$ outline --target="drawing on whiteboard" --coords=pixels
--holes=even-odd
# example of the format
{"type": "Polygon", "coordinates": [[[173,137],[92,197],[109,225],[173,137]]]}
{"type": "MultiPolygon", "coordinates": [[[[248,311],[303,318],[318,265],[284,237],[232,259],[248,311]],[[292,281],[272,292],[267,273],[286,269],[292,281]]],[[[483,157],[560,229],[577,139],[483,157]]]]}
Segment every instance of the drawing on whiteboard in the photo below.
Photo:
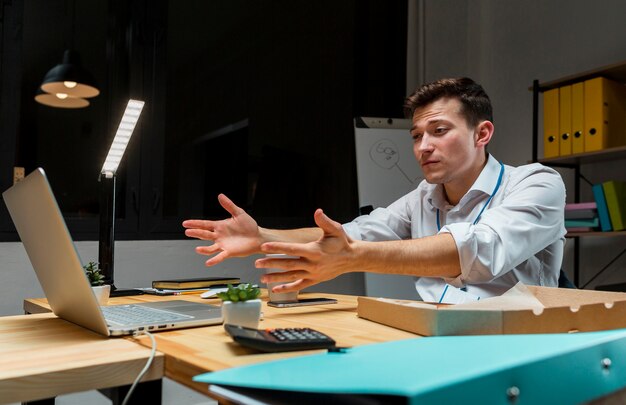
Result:
{"type": "Polygon", "coordinates": [[[389,170],[395,167],[399,170],[410,184],[414,183],[398,164],[400,157],[398,150],[398,148],[393,141],[386,139],[381,139],[372,145],[370,149],[370,158],[380,167],[389,170]]]}

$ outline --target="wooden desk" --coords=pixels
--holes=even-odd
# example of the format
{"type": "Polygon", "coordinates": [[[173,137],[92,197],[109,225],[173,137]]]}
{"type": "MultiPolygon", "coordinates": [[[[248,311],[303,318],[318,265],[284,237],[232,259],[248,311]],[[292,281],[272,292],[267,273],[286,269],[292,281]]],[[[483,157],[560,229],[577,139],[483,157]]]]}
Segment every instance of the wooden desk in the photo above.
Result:
{"type": "MultiPolygon", "coordinates": [[[[242,347],[232,341],[221,325],[206,327],[185,329],[155,333],[158,351],[165,355],[165,375],[170,378],[208,396],[208,384],[192,382],[192,377],[199,374],[231,367],[314,353],[315,351],[263,354],[242,347]]],[[[288,308],[274,308],[266,305],[267,298],[264,292],[262,297],[264,301],[263,308],[264,318],[260,323],[260,328],[288,327],[311,327],[329,335],[341,346],[354,346],[416,337],[416,335],[359,318],[356,313],[357,297],[353,296],[313,293],[301,294],[302,298],[309,296],[335,298],[339,300],[337,304],[288,308]]],[[[219,304],[220,300],[214,299],[204,300],[195,295],[159,297],[150,295],[116,298],[109,300],[111,304],[147,302],[169,299],[182,299],[190,301],[214,304],[219,304]]],[[[29,299],[24,302],[25,312],[34,313],[50,310],[45,299],[29,299]]],[[[138,340],[146,346],[150,345],[149,339],[143,337],[138,340]]]]}
{"type": "MultiPolygon", "coordinates": [[[[165,375],[172,379],[209,396],[207,384],[194,383],[190,379],[197,374],[242,365],[312,353],[313,351],[276,354],[260,354],[241,347],[231,341],[221,326],[215,326],[155,333],[159,351],[165,354],[165,375]]],[[[273,308],[263,304],[264,319],[259,327],[293,327],[306,326],[318,329],[334,338],[340,346],[355,346],[364,344],[412,338],[416,335],[358,318],[356,314],[356,297],[350,296],[310,293],[303,296],[321,296],[338,299],[339,304],[282,309],[273,308]]],[[[182,299],[191,301],[218,304],[219,300],[202,300],[197,296],[189,295],[170,297],[145,296],[117,298],[111,300],[112,304],[155,301],[167,299],[182,299]]],[[[626,389],[589,402],[594,405],[600,405],[625,403],[626,389]]],[[[32,313],[50,311],[45,299],[31,299],[24,302],[25,311],[32,313]]],[[[4,370],[4,352],[0,349],[0,370],[4,370]]],[[[211,396],[219,400],[229,397],[217,393],[211,396]]],[[[125,339],[109,339],[108,341],[132,343],[125,339]]],[[[16,354],[9,363],[21,361],[20,356],[16,354]]],[[[150,343],[146,337],[139,341],[149,347],[150,343]]],[[[246,389],[236,389],[237,394],[246,394],[246,389]]],[[[285,403],[293,402],[295,397],[285,398],[285,403]]],[[[0,347],[4,349],[4,341],[0,340],[0,347]]],[[[254,392],[250,396],[257,398],[258,393],[254,392]]],[[[0,393],[4,390],[4,386],[0,386],[0,393]]],[[[6,374],[0,371],[0,376],[6,374]]]]}
{"type": "MultiPolygon", "coordinates": [[[[150,350],[126,339],[104,337],[58,318],[50,313],[33,315],[0,317],[0,403],[33,401],[73,392],[122,386],[131,384],[145,365],[150,354],[150,350]]],[[[142,381],[160,380],[164,373],[164,356],[158,353],[151,367],[142,381]]]]}

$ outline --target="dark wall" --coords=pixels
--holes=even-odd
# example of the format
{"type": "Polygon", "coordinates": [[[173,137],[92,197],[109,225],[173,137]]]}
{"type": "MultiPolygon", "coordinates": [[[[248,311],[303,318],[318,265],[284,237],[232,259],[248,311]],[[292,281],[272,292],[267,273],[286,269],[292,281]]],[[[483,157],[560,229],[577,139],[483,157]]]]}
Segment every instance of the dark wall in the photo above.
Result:
{"type": "MultiPolygon", "coordinates": [[[[225,150],[229,143],[215,144],[213,158],[215,175],[219,176],[222,169],[234,170],[232,162],[243,172],[250,173],[257,179],[255,197],[249,201],[249,208],[261,217],[309,217],[318,205],[345,216],[352,212],[354,204],[353,167],[351,128],[354,57],[354,3],[348,2],[283,2],[222,2],[222,9],[208,11],[227,16],[205,34],[211,44],[197,54],[171,58],[198,32],[168,32],[168,61],[168,113],[166,129],[167,144],[175,148],[213,130],[245,119],[249,120],[247,145],[232,145],[234,150],[225,150]],[[189,102],[178,102],[190,96],[195,108],[189,109],[189,102]],[[180,127],[185,129],[180,137],[180,127]]],[[[170,10],[170,18],[193,21],[191,10],[170,10]]],[[[176,156],[170,155],[166,164],[176,168],[176,156]]],[[[207,206],[215,205],[214,199],[206,202],[207,206]]]]}
{"type": "MultiPolygon", "coordinates": [[[[27,172],[41,165],[48,168],[59,203],[66,216],[97,216],[97,175],[128,95],[146,100],[146,107],[118,175],[120,216],[133,219],[135,225],[121,228],[127,239],[180,236],[180,220],[191,216],[220,217],[224,214],[216,202],[216,194],[223,191],[256,216],[263,226],[311,226],[314,208],[321,207],[337,220],[347,221],[358,213],[352,120],[354,116],[401,116],[405,85],[406,1],[242,1],[94,0],[91,9],[71,0],[16,0],[24,5],[23,28],[21,35],[1,40],[22,42],[21,106],[16,117],[20,128],[15,135],[16,150],[3,152],[15,165],[26,166],[27,172]],[[57,62],[70,41],[83,55],[83,62],[101,84],[103,91],[86,110],[65,111],[37,105],[32,98],[42,76],[57,62]],[[46,15],[55,15],[54,22],[46,20],[46,15]],[[81,20],[69,30],[68,23],[81,20]]],[[[9,91],[2,87],[2,101],[7,103],[9,91]]],[[[13,169],[5,162],[3,172],[13,169]]]]}
{"type": "MultiPolygon", "coordinates": [[[[169,24],[180,28],[182,20],[188,23],[200,15],[208,20],[203,29],[168,30],[168,111],[166,134],[168,149],[177,149],[218,128],[247,119],[249,123],[247,142],[230,145],[239,152],[222,154],[229,142],[213,143],[217,153],[211,154],[217,172],[221,168],[237,171],[232,164],[233,159],[241,172],[232,176],[240,181],[247,176],[250,180],[246,191],[236,187],[213,191],[228,191],[257,216],[268,219],[280,218],[277,223],[285,223],[285,217],[310,219],[314,208],[321,207],[344,221],[357,214],[355,166],[352,118],[357,115],[400,116],[405,84],[406,2],[371,1],[367,2],[337,1],[302,2],[275,1],[261,3],[239,2],[211,2],[211,10],[191,8],[169,10],[169,24]],[[179,102],[189,96],[196,105],[190,110],[188,103],[179,102]],[[189,53],[185,44],[193,43],[199,52],[189,53]]],[[[214,199],[205,201],[204,215],[220,214],[214,199]]],[[[184,155],[169,154],[166,158],[166,166],[179,167],[184,155]]],[[[167,212],[177,212],[177,205],[166,203],[167,212]]],[[[177,176],[168,176],[172,188],[176,186],[177,176]]],[[[188,177],[189,173],[182,173],[180,179],[188,177]]]]}

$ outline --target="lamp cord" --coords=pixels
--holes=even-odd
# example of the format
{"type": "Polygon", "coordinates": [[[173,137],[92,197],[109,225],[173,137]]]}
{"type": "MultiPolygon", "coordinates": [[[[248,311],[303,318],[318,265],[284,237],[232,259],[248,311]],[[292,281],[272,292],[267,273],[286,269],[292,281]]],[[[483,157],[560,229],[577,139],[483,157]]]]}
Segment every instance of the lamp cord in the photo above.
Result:
{"type": "Polygon", "coordinates": [[[71,26],[70,33],[69,48],[67,49],[71,49],[73,51],[74,51],[75,31],[75,16],[76,0],[72,0],[71,9],[71,26]]]}
{"type": "Polygon", "coordinates": [[[131,386],[124,399],[121,405],[126,405],[128,402],[136,386],[139,382],[144,376],[148,370],[152,363],[156,353],[156,349],[157,345],[154,336],[150,333],[146,331],[140,331],[133,333],[133,337],[137,337],[141,335],[146,335],[150,338],[152,347],[151,348],[151,352],[149,358],[146,363],[144,367],[138,375],[131,386]]]}

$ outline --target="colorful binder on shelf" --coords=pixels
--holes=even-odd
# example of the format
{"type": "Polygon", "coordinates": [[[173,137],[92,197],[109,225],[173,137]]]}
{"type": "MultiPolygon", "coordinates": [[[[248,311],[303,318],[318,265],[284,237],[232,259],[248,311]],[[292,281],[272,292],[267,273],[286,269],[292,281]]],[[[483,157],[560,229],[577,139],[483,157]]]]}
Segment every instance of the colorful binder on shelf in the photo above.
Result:
{"type": "Polygon", "coordinates": [[[595,217],[596,218],[578,219],[566,219],[564,224],[566,228],[575,228],[584,227],[595,228],[600,226],[599,218],[595,217]]]}
{"type": "Polygon", "coordinates": [[[572,154],[572,86],[570,85],[559,87],[559,156],[563,156],[572,154]]]}
{"type": "Polygon", "coordinates": [[[584,83],[580,82],[572,85],[571,96],[571,111],[572,151],[573,154],[583,153],[585,151],[584,142],[584,83]]]}
{"type": "Polygon", "coordinates": [[[621,84],[602,77],[598,77],[584,82],[584,146],[586,152],[602,150],[607,148],[626,145],[626,87],[621,84]]]}
{"type": "Polygon", "coordinates": [[[597,230],[596,227],[567,227],[567,232],[571,234],[572,233],[592,232],[597,230]]]}
{"type": "Polygon", "coordinates": [[[612,229],[615,231],[620,231],[625,229],[626,213],[626,183],[619,181],[613,181],[604,182],[602,185],[611,223],[612,229]]]}
{"type": "Polygon", "coordinates": [[[592,186],[593,195],[595,200],[599,218],[601,230],[604,232],[612,231],[612,228],[609,215],[608,209],[605,198],[602,184],[596,184],[592,186]]]}
{"type": "Polygon", "coordinates": [[[585,202],[581,203],[569,203],[565,205],[565,219],[590,219],[598,217],[597,204],[594,202],[585,202]]]}
{"type": "Polygon", "coordinates": [[[544,112],[543,116],[544,120],[544,157],[546,158],[559,156],[559,89],[557,88],[543,92],[543,102],[544,112]]]}

